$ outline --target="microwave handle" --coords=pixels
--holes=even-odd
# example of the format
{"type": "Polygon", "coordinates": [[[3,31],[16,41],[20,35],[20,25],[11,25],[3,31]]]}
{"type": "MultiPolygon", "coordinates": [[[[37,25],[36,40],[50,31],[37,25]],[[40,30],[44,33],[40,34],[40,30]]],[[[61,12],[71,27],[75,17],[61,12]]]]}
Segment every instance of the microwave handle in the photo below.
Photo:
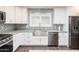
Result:
{"type": "Polygon", "coordinates": [[[3,12],[3,20],[6,20],[6,12],[3,12]]]}

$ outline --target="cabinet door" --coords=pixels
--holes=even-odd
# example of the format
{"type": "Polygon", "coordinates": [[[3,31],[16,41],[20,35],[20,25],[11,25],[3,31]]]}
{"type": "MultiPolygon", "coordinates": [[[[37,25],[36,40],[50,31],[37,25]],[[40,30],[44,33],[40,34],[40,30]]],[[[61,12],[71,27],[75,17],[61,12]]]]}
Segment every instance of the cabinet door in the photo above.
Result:
{"type": "Polygon", "coordinates": [[[66,8],[62,7],[60,8],[54,8],[54,17],[53,24],[65,24],[67,21],[67,13],[66,8]]]}
{"type": "Polygon", "coordinates": [[[62,45],[68,45],[68,33],[59,33],[59,43],[60,47],[62,45]]]}
{"type": "Polygon", "coordinates": [[[41,43],[40,38],[32,38],[32,45],[36,45],[35,46],[41,45],[41,43]]]}
{"type": "Polygon", "coordinates": [[[20,41],[22,41],[21,34],[15,34],[17,35],[13,35],[13,51],[15,51],[19,46],[19,44],[20,46],[22,42],[20,41]]]}
{"type": "Polygon", "coordinates": [[[17,40],[15,34],[13,37],[13,51],[15,51],[17,49],[18,45],[17,40]]]}
{"type": "Polygon", "coordinates": [[[31,45],[32,40],[31,42],[32,38],[32,33],[27,33],[23,36],[26,36],[24,37],[25,45],[31,45]]]}
{"type": "Polygon", "coordinates": [[[27,9],[24,7],[16,7],[15,11],[16,13],[16,23],[19,24],[27,24],[27,9]]]}
{"type": "Polygon", "coordinates": [[[48,45],[48,38],[41,38],[41,45],[48,45]]]}
{"type": "Polygon", "coordinates": [[[5,7],[6,13],[6,23],[13,23],[11,24],[15,23],[15,7],[8,6],[10,7],[5,7]]]}
{"type": "Polygon", "coordinates": [[[21,37],[22,35],[22,41],[21,39],[22,44],[20,45],[31,45],[32,35],[32,33],[22,33],[21,37]]]}

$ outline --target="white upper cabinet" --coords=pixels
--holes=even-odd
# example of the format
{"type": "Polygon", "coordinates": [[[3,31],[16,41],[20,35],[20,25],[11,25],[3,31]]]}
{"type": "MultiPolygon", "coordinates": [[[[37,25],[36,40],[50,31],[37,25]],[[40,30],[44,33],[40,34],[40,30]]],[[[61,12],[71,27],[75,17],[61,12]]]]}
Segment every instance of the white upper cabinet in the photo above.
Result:
{"type": "Polygon", "coordinates": [[[5,8],[6,12],[6,23],[13,24],[27,24],[28,23],[28,19],[27,8],[25,7],[16,7],[10,6],[12,7],[7,7],[5,8]]]}
{"type": "Polygon", "coordinates": [[[13,23],[11,24],[16,23],[15,18],[15,7],[12,7],[8,6],[10,7],[5,7],[6,15],[6,23],[13,23]]]}
{"type": "Polygon", "coordinates": [[[16,23],[19,24],[27,24],[28,20],[27,22],[28,17],[27,19],[28,15],[27,16],[28,12],[27,14],[27,8],[23,7],[15,7],[16,19],[16,23]]]}
{"type": "Polygon", "coordinates": [[[57,8],[54,8],[54,19],[53,24],[65,24],[67,21],[67,12],[66,7],[61,7],[57,8]]]}
{"type": "Polygon", "coordinates": [[[51,27],[52,25],[52,11],[54,10],[50,9],[46,8],[47,9],[43,8],[30,8],[29,11],[29,25],[32,27],[51,27]]]}

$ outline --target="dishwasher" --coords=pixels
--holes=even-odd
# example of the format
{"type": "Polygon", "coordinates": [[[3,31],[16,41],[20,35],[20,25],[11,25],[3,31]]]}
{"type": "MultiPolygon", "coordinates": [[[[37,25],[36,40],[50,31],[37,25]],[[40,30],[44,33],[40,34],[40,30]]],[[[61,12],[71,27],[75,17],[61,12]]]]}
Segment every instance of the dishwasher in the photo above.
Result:
{"type": "Polygon", "coordinates": [[[53,46],[57,47],[58,45],[58,32],[48,32],[48,46],[53,46]]]}

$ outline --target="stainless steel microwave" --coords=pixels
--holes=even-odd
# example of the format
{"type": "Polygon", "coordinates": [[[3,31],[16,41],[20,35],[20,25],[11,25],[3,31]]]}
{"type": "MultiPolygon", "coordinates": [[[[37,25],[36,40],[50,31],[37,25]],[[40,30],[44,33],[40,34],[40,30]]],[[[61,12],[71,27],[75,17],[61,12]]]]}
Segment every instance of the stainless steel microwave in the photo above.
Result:
{"type": "Polygon", "coordinates": [[[6,19],[6,12],[0,11],[0,22],[4,22],[6,19]]]}

